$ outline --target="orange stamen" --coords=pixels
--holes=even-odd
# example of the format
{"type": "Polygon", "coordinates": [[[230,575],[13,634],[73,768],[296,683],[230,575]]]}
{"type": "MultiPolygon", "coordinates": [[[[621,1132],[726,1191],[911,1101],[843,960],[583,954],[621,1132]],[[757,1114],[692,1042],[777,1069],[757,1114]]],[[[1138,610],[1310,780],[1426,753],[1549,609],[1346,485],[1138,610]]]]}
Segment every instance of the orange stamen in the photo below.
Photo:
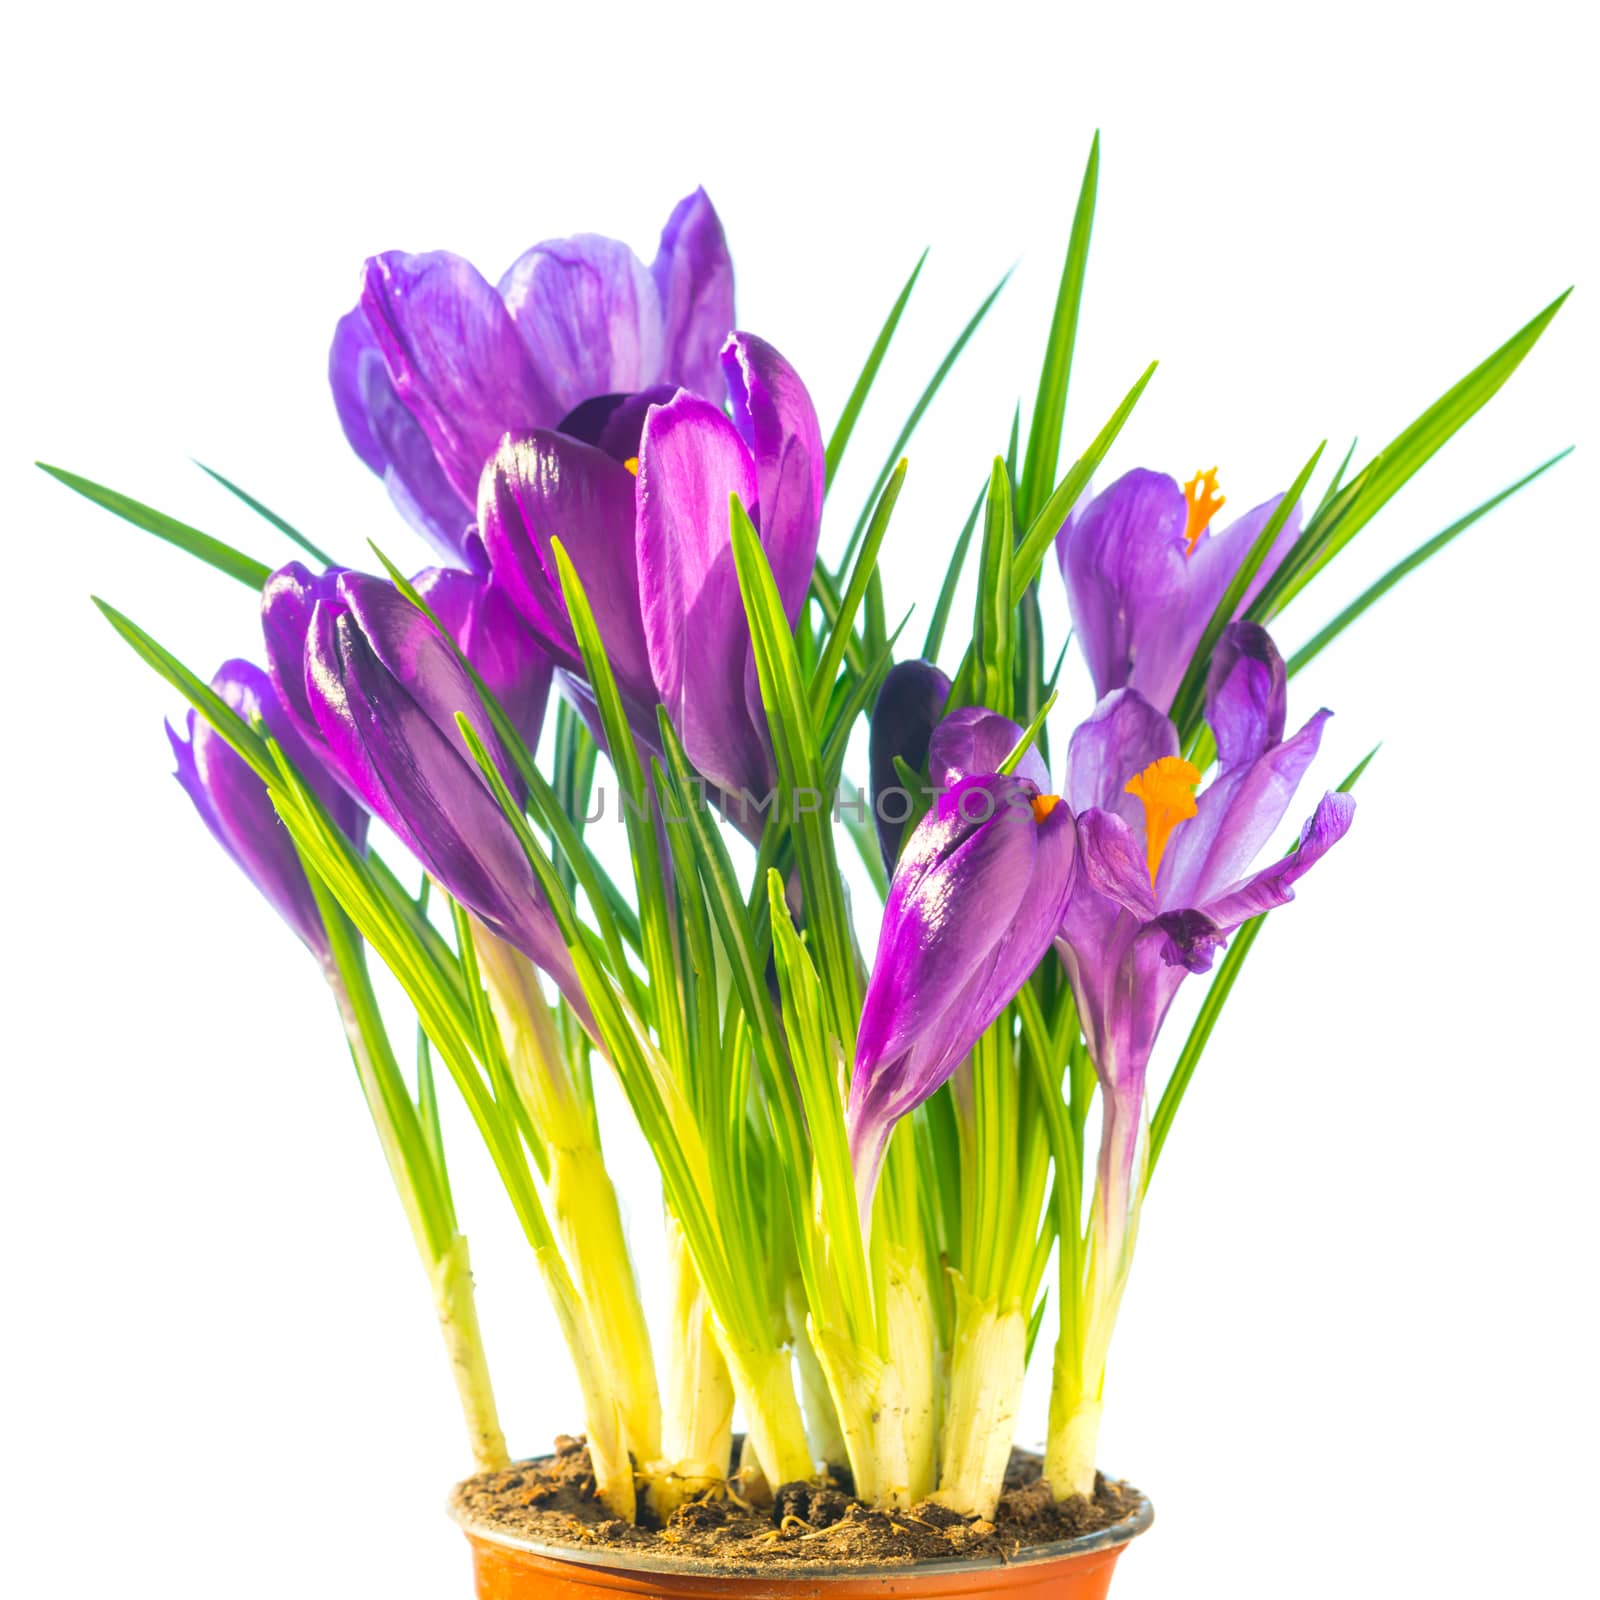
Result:
{"type": "Polygon", "coordinates": [[[1186,555],[1191,555],[1215,514],[1225,503],[1226,497],[1217,492],[1217,467],[1197,473],[1184,487],[1187,508],[1187,518],[1185,531],[1186,555]]]}
{"type": "Polygon", "coordinates": [[[636,456],[625,460],[623,464],[628,471],[636,477],[639,472],[639,458],[636,456]]]}
{"type": "Polygon", "coordinates": [[[1061,796],[1040,794],[1032,797],[1030,804],[1036,823],[1041,824],[1046,820],[1061,801],[1061,796]]]}
{"type": "Polygon", "coordinates": [[[1179,757],[1165,756],[1152,763],[1125,784],[1125,791],[1139,799],[1145,807],[1147,842],[1147,862],[1153,887],[1172,831],[1182,822],[1196,816],[1197,808],[1193,791],[1200,781],[1201,774],[1193,764],[1179,757]]]}

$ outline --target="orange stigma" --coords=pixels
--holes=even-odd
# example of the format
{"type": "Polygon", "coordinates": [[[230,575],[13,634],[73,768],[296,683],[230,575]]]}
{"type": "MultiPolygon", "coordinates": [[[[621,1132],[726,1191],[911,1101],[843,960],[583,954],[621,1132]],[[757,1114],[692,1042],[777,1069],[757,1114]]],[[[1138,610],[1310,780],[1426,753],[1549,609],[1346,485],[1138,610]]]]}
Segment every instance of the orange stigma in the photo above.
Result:
{"type": "Polygon", "coordinates": [[[1187,519],[1185,531],[1186,555],[1191,555],[1215,514],[1225,502],[1225,497],[1217,492],[1217,467],[1198,472],[1183,486],[1187,505],[1187,519]]]}
{"type": "Polygon", "coordinates": [[[1145,811],[1147,839],[1147,862],[1153,887],[1172,831],[1182,822],[1196,816],[1197,810],[1194,791],[1202,776],[1193,764],[1179,757],[1165,756],[1152,763],[1125,784],[1125,791],[1142,801],[1145,811]]]}
{"type": "Polygon", "coordinates": [[[639,470],[639,458],[636,456],[626,459],[623,463],[626,469],[632,474],[637,477],[639,470]]]}
{"type": "Polygon", "coordinates": [[[1030,804],[1035,821],[1039,824],[1043,823],[1060,803],[1062,797],[1055,795],[1038,794],[1032,797],[1030,804]]]}

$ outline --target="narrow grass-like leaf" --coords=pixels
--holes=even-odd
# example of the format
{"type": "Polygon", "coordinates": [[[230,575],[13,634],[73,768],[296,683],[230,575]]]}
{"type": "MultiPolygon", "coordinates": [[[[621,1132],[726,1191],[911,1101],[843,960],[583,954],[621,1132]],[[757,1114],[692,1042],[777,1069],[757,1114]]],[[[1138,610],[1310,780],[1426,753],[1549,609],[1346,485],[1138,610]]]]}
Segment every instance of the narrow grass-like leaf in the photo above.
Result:
{"type": "Polygon", "coordinates": [[[830,1002],[830,1027],[847,1049],[853,1049],[857,998],[848,918],[845,912],[829,811],[831,796],[824,782],[821,757],[808,697],[799,674],[790,627],[760,539],[737,495],[730,496],[730,526],[733,552],[779,777],[779,799],[794,835],[808,919],[822,958],[822,977],[830,1002]]]}
{"type": "Polygon", "coordinates": [[[891,475],[875,508],[836,616],[832,619],[827,641],[810,682],[810,696],[814,719],[820,719],[826,707],[835,676],[844,658],[847,645],[853,635],[855,616],[867,592],[869,581],[876,570],[879,553],[906,475],[907,463],[903,458],[891,475]]]}
{"type": "Polygon", "coordinates": [[[1099,161],[1099,131],[1093,137],[1078,197],[1029,431],[1024,466],[1018,492],[1018,521],[1027,526],[1042,507],[1055,480],[1096,199],[1099,161]]]}
{"type": "Polygon", "coordinates": [[[194,463],[212,479],[278,530],[325,568],[336,566],[334,559],[287,521],[229,479],[199,460],[194,463]]]}
{"type": "Polygon", "coordinates": [[[873,346],[826,446],[825,455],[826,484],[831,485],[858,418],[872,387],[928,255],[928,250],[924,249],[893,305],[873,346]]]}
{"type": "Polygon", "coordinates": [[[987,493],[987,485],[976,497],[958,538],[945,574],[922,649],[922,658],[933,663],[939,654],[957,589],[976,527],[987,493]]]}
{"type": "Polygon", "coordinates": [[[917,401],[895,441],[864,505],[849,540],[838,570],[842,573],[850,564],[872,511],[896,462],[904,455],[907,444],[926,410],[965,347],[979,327],[1011,276],[1009,269],[971,317],[942,361],[917,401]]]}
{"type": "Polygon", "coordinates": [[[1059,696],[1053,690],[997,769],[1001,775],[1013,774],[1022,758],[1036,741],[1045,721],[1059,696]]]}
{"type": "Polygon", "coordinates": [[[1288,661],[1288,674],[1293,676],[1313,659],[1368,609],[1411,573],[1441,551],[1461,533],[1570,454],[1573,447],[1568,447],[1487,500],[1421,545],[1381,576],[1297,651],[1288,661]]]}
{"type": "Polygon", "coordinates": [[[1083,490],[1118,436],[1156,371],[1158,363],[1151,362],[1105,424],[1028,525],[1017,551],[1013,567],[1013,587],[1023,587],[1037,580],[1046,553],[1083,490]]]}
{"type": "Polygon", "coordinates": [[[645,965],[650,974],[655,1023],[663,1052],[682,1082],[689,1067],[687,1017],[670,921],[650,795],[631,726],[587,593],[560,539],[552,544],[564,602],[602,722],[612,766],[619,780],[638,896],[645,965]]]}
{"type": "Polygon", "coordinates": [[[1570,293],[1568,289],[1448,391],[1376,455],[1309,524],[1305,535],[1250,608],[1252,620],[1270,621],[1336,557],[1410,478],[1496,394],[1535,345],[1570,293]]]}
{"type": "Polygon", "coordinates": [[[213,728],[228,741],[262,782],[270,785],[277,772],[265,742],[215,691],[117,608],[96,596],[90,596],[95,606],[137,654],[192,704],[213,728]]]}
{"type": "Polygon", "coordinates": [[[1015,543],[1010,481],[1004,460],[998,457],[993,461],[985,511],[984,541],[980,555],[980,573],[973,631],[974,670],[971,691],[973,701],[1007,717],[1011,715],[1013,682],[1012,637],[1013,610],[1012,565],[1015,543]]]}
{"type": "Polygon", "coordinates": [[[60,468],[39,461],[40,469],[65,486],[137,527],[166,541],[256,591],[262,588],[273,569],[220,540],[118,492],[60,468]]]}

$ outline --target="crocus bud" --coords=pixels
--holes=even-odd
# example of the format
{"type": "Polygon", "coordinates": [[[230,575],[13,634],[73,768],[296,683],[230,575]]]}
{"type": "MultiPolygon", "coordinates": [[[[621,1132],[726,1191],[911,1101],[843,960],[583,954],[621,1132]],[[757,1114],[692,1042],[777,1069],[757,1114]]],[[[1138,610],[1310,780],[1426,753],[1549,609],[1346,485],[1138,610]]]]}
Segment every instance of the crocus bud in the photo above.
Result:
{"type": "Polygon", "coordinates": [[[554,977],[583,1017],[588,1015],[563,939],[516,835],[483,777],[455,719],[464,713],[513,793],[521,789],[515,769],[501,745],[469,675],[436,627],[386,581],[345,571],[314,604],[306,637],[302,678],[306,700],[340,780],[397,834],[433,878],[499,935],[554,977]]]}
{"type": "MultiPolygon", "coordinates": [[[[219,733],[190,711],[186,738],[168,724],[167,731],[177,763],[176,776],[215,838],[308,947],[322,961],[329,957],[328,939],[309,884],[290,835],[278,817],[264,783],[219,733]]],[[[259,717],[297,771],[328,808],[334,820],[360,848],[368,819],[358,806],[335,785],[282,706],[266,673],[252,663],[231,659],[218,670],[210,687],[247,722],[259,717]]]]}
{"type": "Polygon", "coordinates": [[[865,1216],[893,1124],[943,1084],[1049,951],[1073,887],[1076,846],[1075,824],[1069,808],[1026,778],[991,774],[966,777],[939,798],[908,841],[892,880],[859,1030],[846,1118],[861,1205],[865,1216]]]}
{"type": "Polygon", "coordinates": [[[916,809],[916,797],[907,792],[896,765],[897,758],[913,773],[921,773],[928,759],[930,736],[941,717],[950,692],[950,680],[934,665],[924,660],[909,660],[892,666],[881,685],[871,714],[869,736],[869,770],[872,806],[885,867],[892,874],[902,843],[905,826],[916,809]]]}
{"type": "Polygon", "coordinates": [[[454,568],[429,568],[415,577],[414,586],[509,717],[530,753],[536,750],[546,711],[554,665],[494,580],[454,568]]]}

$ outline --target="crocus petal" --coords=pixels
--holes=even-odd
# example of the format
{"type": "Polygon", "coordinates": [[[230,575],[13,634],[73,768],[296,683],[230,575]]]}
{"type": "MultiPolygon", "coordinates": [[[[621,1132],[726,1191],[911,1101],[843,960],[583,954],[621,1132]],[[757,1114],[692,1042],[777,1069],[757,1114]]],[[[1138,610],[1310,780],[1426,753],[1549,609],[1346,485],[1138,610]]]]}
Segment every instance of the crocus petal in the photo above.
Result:
{"type": "Polygon", "coordinates": [[[790,623],[796,621],[812,580],[823,503],[825,459],[819,423],[812,401],[793,367],[770,345],[753,335],[737,332],[729,338],[721,357],[735,423],[754,457],[762,542],[790,623]]]}
{"type": "Polygon", "coordinates": [[[1059,804],[1038,820],[1032,806],[1035,786],[1012,777],[991,776],[968,780],[942,798],[919,826],[902,857],[891,888],[861,1022],[846,1118],[860,1202],[865,1215],[892,1124],[941,1085],[1036,967],[1057,930],[1072,888],[1075,830],[1070,811],[1059,804]]]}
{"type": "Polygon", "coordinates": [[[637,556],[644,627],[653,681],[692,762],[703,775],[727,791],[758,794],[770,784],[771,769],[764,738],[748,712],[744,681],[752,649],[728,530],[730,494],[751,509],[756,497],[756,473],[749,454],[731,422],[711,403],[682,391],[670,404],[651,410],[642,438],[638,482],[637,556]]]}
{"type": "Polygon", "coordinates": [[[550,425],[571,406],[558,403],[542,383],[503,300],[468,261],[445,251],[416,255],[392,252],[368,260],[362,303],[398,398],[426,435],[452,488],[468,506],[475,502],[482,470],[504,433],[550,425]]]}
{"type": "Polygon", "coordinates": [[[908,794],[895,764],[897,758],[914,773],[924,772],[928,759],[930,738],[950,693],[950,680],[935,666],[921,659],[898,663],[886,673],[871,714],[869,734],[869,766],[872,807],[885,866],[892,874],[905,833],[905,825],[916,808],[916,796],[908,794]]]}
{"type": "Polygon", "coordinates": [[[1169,966],[1179,966],[1191,973],[1202,973],[1210,970],[1216,949],[1225,941],[1226,931],[1213,919],[1194,907],[1160,914],[1151,926],[1163,936],[1160,947],[1162,960],[1169,966]]]}
{"type": "MultiPolygon", "coordinates": [[[[220,734],[190,712],[185,740],[169,725],[167,731],[177,763],[177,777],[216,840],[315,955],[326,960],[329,950],[326,932],[292,838],[280,820],[263,782],[220,734]]],[[[366,816],[334,783],[291,724],[266,673],[251,663],[235,660],[224,663],[212,680],[212,689],[247,721],[261,719],[299,773],[328,806],[333,819],[360,848],[365,838],[366,816]]]]}
{"type": "Polygon", "coordinates": [[[387,466],[387,455],[372,431],[365,394],[367,375],[373,365],[383,370],[382,356],[363,311],[358,305],[338,321],[329,354],[329,379],[339,420],[348,441],[362,461],[377,475],[382,476],[387,466]]]}
{"type": "Polygon", "coordinates": [[[1292,900],[1294,884],[1344,836],[1353,820],[1355,805],[1352,795],[1333,791],[1325,796],[1304,828],[1296,850],[1205,904],[1202,911],[1224,932],[1230,931],[1250,918],[1292,900]]]}
{"type": "Polygon", "coordinates": [[[1186,501],[1176,481],[1165,475],[1138,468],[1124,475],[1089,504],[1065,538],[1062,565],[1075,632],[1089,666],[1097,699],[1118,688],[1135,686],[1160,710],[1169,708],[1189,654],[1173,644],[1172,629],[1159,624],[1181,610],[1186,581],[1183,533],[1187,516],[1186,501]]]}
{"type": "Polygon", "coordinates": [[[628,470],[599,449],[555,433],[541,431],[505,440],[484,472],[479,502],[479,526],[495,578],[534,633],[560,665],[579,673],[583,667],[562,592],[552,544],[560,539],[582,583],[624,697],[653,707],[655,696],[640,609],[635,532],[635,480],[628,470]]]}
{"type": "Polygon", "coordinates": [[[662,311],[662,376],[668,381],[710,398],[720,393],[719,352],[734,324],[734,273],[722,226],[703,188],[698,188],[675,207],[662,233],[658,253],[651,268],[662,311]]]}
{"type": "Polygon", "coordinates": [[[455,568],[431,568],[415,577],[413,584],[511,720],[530,753],[537,749],[553,676],[553,663],[496,582],[455,568]]]}
{"type": "Polygon", "coordinates": [[[558,927],[538,888],[521,845],[464,745],[454,720],[454,709],[465,711],[504,771],[505,760],[475,694],[463,705],[457,685],[471,683],[432,626],[396,592],[385,602],[378,579],[342,580],[337,595],[316,605],[308,638],[306,679],[311,704],[330,753],[344,778],[448,892],[552,976],[588,1026],[588,1011],[558,927]],[[397,603],[421,623],[421,630],[402,616],[397,603]],[[368,626],[377,630],[381,644],[367,635],[368,626]]]}
{"type": "Polygon", "coordinates": [[[1066,797],[1074,812],[1080,815],[1093,807],[1115,814],[1137,831],[1143,828],[1144,814],[1140,801],[1125,790],[1128,781],[1158,759],[1178,754],[1178,735],[1171,721],[1134,690],[1126,689],[1110,692],[1071,736],[1067,764],[1066,797]]]}
{"type": "Polygon", "coordinates": [[[640,452],[643,426],[651,406],[668,402],[678,390],[675,385],[656,385],[631,394],[611,394],[596,396],[579,404],[560,421],[555,431],[596,447],[620,463],[636,462],[640,452]]]}
{"type": "Polygon", "coordinates": [[[970,978],[975,962],[990,955],[1020,904],[1037,855],[1036,826],[1026,802],[1032,791],[1014,779],[992,776],[970,780],[927,813],[903,851],[881,922],[879,943],[858,1032],[856,1070],[863,1095],[878,1064],[901,1054],[942,1015],[970,978]],[[1024,800],[1020,808],[1007,803],[1016,795],[1024,800]]]}
{"type": "MultiPolygon", "coordinates": [[[[1203,534],[1188,559],[1188,594],[1182,623],[1174,625],[1184,642],[1185,663],[1198,644],[1221,598],[1282,499],[1280,494],[1258,505],[1218,532],[1203,534]]],[[[1301,509],[1297,503],[1292,509],[1263,563],[1243,595],[1234,618],[1241,616],[1286,556],[1300,533],[1301,509]]]]}
{"type": "Polygon", "coordinates": [[[1245,875],[1283,819],[1303,775],[1318,751],[1323,726],[1331,713],[1324,709],[1315,714],[1293,737],[1271,749],[1253,763],[1223,772],[1197,796],[1195,816],[1175,827],[1157,876],[1157,899],[1162,910],[1201,905],[1245,875]]]}
{"type": "Polygon", "coordinates": [[[299,561],[291,561],[270,576],[262,589],[261,612],[268,673],[280,702],[302,737],[313,749],[322,746],[322,735],[308,699],[305,681],[306,640],[317,600],[334,596],[342,569],[332,568],[322,574],[314,574],[299,561]]]}
{"type": "Polygon", "coordinates": [[[1094,807],[1078,817],[1078,831],[1081,878],[1096,892],[1145,923],[1156,915],[1157,907],[1148,872],[1145,852],[1138,837],[1121,816],[1094,807]]]}
{"type": "Polygon", "coordinates": [[[1208,674],[1206,719],[1215,738],[1220,769],[1224,772],[1255,761],[1282,741],[1286,715],[1287,693],[1286,666],[1266,630],[1254,623],[1233,623],[1225,631],[1218,642],[1208,674]]]}
{"type": "MultiPolygon", "coordinates": [[[[928,769],[930,783],[938,789],[950,789],[968,777],[997,772],[1023,734],[1023,729],[1009,719],[982,707],[963,707],[940,720],[929,742],[928,769]]],[[[1042,793],[1051,790],[1049,771],[1034,746],[1030,746],[1015,768],[1015,775],[1034,784],[1042,793]]]]}
{"type": "Polygon", "coordinates": [[[558,415],[569,411],[590,396],[638,390],[661,380],[663,341],[661,304],[654,279],[626,244],[596,235],[586,234],[537,244],[517,259],[501,280],[498,290],[531,358],[543,391],[553,399],[558,415]]]}

